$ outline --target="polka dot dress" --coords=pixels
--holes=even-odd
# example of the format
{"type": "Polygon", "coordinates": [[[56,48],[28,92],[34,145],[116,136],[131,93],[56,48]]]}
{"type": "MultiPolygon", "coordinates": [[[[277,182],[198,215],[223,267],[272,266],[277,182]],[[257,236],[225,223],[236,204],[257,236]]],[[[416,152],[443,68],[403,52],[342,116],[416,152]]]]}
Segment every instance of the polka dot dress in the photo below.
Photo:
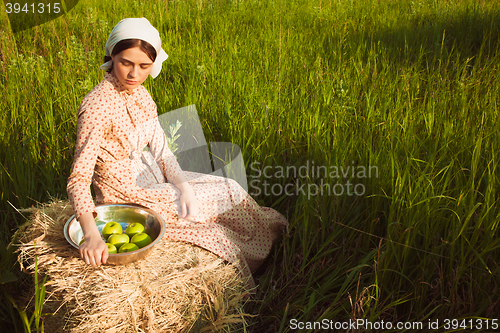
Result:
{"type": "Polygon", "coordinates": [[[97,203],[137,203],[152,209],[161,215],[167,224],[166,237],[172,240],[188,242],[200,246],[237,265],[250,287],[255,286],[251,275],[263,262],[287,222],[285,217],[273,209],[259,206],[239,184],[231,179],[198,173],[182,171],[175,157],[167,145],[164,131],[159,123],[155,103],[142,85],[131,91],[125,90],[116,77],[110,73],[106,73],[104,79],[84,98],[78,111],[77,140],[73,164],[67,185],[68,195],[78,219],[84,213],[90,212],[96,215],[95,205],[90,190],[90,183],[94,187],[97,203]],[[170,181],[182,172],[191,185],[200,204],[199,214],[191,221],[180,218],[180,190],[170,181]]]}

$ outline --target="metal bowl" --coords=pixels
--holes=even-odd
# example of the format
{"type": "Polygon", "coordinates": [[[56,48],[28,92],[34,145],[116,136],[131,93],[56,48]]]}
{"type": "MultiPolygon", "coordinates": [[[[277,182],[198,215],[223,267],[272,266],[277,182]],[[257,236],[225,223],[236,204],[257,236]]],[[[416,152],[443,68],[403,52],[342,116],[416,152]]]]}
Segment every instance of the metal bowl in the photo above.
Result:
{"type": "MultiPolygon", "coordinates": [[[[150,236],[153,241],[148,245],[138,250],[125,253],[109,254],[107,263],[115,265],[121,265],[133,262],[143,258],[148,254],[155,245],[159,243],[165,233],[165,223],[161,216],[149,208],[134,204],[102,204],[95,207],[98,214],[95,220],[100,232],[102,232],[102,227],[108,222],[113,221],[120,222],[124,231],[129,224],[139,222],[145,226],[145,232],[150,236]]],[[[79,244],[83,237],[83,232],[79,223],[73,214],[67,221],[64,228],[64,234],[67,241],[75,248],[79,250],[79,244]]]]}

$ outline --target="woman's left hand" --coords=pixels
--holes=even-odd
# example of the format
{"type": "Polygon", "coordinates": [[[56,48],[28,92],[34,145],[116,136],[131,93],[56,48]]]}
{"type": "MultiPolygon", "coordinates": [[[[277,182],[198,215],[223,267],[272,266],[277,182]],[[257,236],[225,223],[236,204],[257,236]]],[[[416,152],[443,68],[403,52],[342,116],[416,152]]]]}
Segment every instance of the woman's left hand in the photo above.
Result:
{"type": "Polygon", "coordinates": [[[199,208],[199,203],[191,186],[187,188],[183,189],[180,197],[181,213],[181,217],[185,219],[189,219],[194,217],[198,214],[199,208]]]}
{"type": "Polygon", "coordinates": [[[173,180],[173,182],[178,188],[181,192],[180,200],[181,212],[180,217],[186,219],[191,219],[197,215],[199,210],[199,203],[195,195],[194,191],[192,187],[186,179],[183,173],[179,173],[173,180]]]}

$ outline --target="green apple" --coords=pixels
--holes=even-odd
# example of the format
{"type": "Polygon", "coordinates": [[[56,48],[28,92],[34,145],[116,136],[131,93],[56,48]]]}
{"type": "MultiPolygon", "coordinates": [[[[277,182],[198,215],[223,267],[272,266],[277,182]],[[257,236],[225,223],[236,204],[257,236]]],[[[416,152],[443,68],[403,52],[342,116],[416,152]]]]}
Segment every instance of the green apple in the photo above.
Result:
{"type": "Polygon", "coordinates": [[[141,223],[130,223],[132,224],[128,225],[125,231],[126,234],[130,237],[132,237],[137,234],[144,232],[145,228],[141,223]]]}
{"type": "Polygon", "coordinates": [[[111,235],[108,239],[108,243],[112,244],[118,249],[124,244],[129,242],[129,236],[125,234],[114,234],[116,235],[111,235]]]}
{"type": "Polygon", "coordinates": [[[119,233],[113,233],[106,238],[104,238],[105,243],[106,242],[109,242],[110,237],[114,235],[122,235],[119,233]]]}
{"type": "Polygon", "coordinates": [[[106,243],[106,244],[108,248],[108,253],[111,254],[115,254],[117,253],[117,249],[116,246],[110,243],[106,243]]]}
{"type": "Polygon", "coordinates": [[[104,238],[104,242],[109,243],[109,237],[116,235],[126,235],[122,233],[120,234],[115,232],[108,236],[108,238],[104,238]]]}
{"type": "Polygon", "coordinates": [[[123,232],[122,226],[119,223],[115,222],[109,222],[103,227],[102,232],[102,236],[106,239],[108,239],[110,235],[115,233],[120,234],[124,233],[123,232]]]}
{"type": "Polygon", "coordinates": [[[119,248],[118,252],[120,253],[124,253],[134,251],[139,249],[139,248],[136,244],[130,243],[125,243],[119,248]]]}
{"type": "Polygon", "coordinates": [[[151,237],[148,234],[144,233],[140,233],[133,236],[130,242],[137,245],[140,248],[142,248],[150,244],[152,241],[151,237]]]}

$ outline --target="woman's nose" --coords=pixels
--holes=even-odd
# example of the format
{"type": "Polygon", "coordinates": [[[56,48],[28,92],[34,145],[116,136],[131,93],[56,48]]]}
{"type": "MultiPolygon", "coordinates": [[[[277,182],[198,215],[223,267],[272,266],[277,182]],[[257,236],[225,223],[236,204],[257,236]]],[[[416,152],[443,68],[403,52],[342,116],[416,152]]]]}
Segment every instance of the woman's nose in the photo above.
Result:
{"type": "Polygon", "coordinates": [[[135,66],[133,66],[129,73],[129,76],[133,78],[135,78],[137,75],[137,67],[135,66]]]}

